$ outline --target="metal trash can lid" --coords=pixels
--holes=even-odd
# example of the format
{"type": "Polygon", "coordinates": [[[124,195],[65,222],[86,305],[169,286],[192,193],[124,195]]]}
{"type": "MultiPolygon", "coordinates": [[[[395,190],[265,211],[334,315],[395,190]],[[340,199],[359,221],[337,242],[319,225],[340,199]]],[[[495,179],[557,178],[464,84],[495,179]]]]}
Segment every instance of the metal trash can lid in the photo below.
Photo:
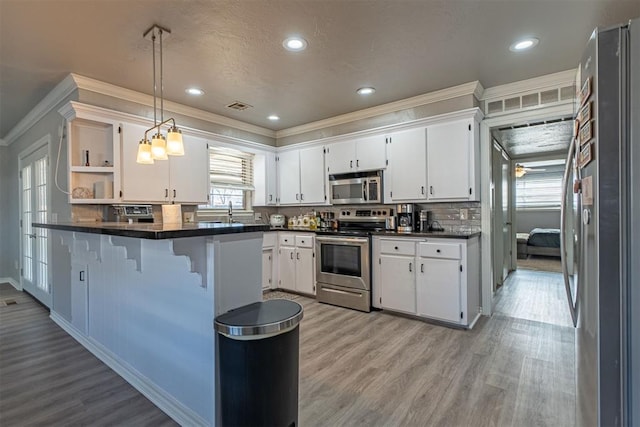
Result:
{"type": "Polygon", "coordinates": [[[284,333],[295,328],[303,317],[303,308],[299,303],[281,298],[254,303],[235,309],[219,316],[215,319],[214,326],[216,331],[228,337],[236,339],[260,339],[284,333]]]}

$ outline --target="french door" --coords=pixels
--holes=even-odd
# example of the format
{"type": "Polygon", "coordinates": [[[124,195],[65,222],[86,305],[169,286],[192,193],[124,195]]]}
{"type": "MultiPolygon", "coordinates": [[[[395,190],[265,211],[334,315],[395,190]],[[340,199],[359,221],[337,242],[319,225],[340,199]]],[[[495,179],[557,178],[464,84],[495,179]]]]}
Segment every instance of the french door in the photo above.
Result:
{"type": "Polygon", "coordinates": [[[44,145],[27,155],[20,158],[20,187],[21,261],[21,281],[22,287],[49,308],[52,300],[48,267],[48,229],[32,227],[32,222],[47,222],[48,215],[48,146],[44,145]]]}

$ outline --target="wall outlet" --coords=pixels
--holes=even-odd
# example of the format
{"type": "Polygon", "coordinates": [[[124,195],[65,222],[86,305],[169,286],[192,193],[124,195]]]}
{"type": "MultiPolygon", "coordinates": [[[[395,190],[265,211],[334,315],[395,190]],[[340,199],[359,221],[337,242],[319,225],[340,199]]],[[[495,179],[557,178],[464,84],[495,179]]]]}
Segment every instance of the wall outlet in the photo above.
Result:
{"type": "Polygon", "coordinates": [[[262,219],[262,214],[259,212],[255,212],[254,215],[254,220],[257,221],[261,221],[262,219]]]}
{"type": "Polygon", "coordinates": [[[468,220],[468,209],[464,208],[460,209],[460,220],[468,220]]]}

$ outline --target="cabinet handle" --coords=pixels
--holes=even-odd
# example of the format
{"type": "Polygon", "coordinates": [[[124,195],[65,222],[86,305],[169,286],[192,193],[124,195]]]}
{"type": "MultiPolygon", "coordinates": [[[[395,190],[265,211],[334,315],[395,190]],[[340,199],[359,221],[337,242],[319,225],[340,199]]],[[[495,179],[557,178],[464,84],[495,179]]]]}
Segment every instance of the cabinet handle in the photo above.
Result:
{"type": "Polygon", "coordinates": [[[421,186],[421,194],[425,195],[423,194],[425,194],[425,190],[424,186],[421,186]]]}
{"type": "Polygon", "coordinates": [[[293,252],[292,253],[291,251],[290,256],[293,261],[293,252]]]}
{"type": "Polygon", "coordinates": [[[300,240],[302,241],[300,242],[304,244],[306,242],[304,240],[300,240]]]}
{"type": "Polygon", "coordinates": [[[80,271],[79,274],[79,281],[84,282],[85,280],[84,273],[85,273],[84,271],[80,271]]]}
{"type": "Polygon", "coordinates": [[[393,249],[398,250],[398,246],[394,246],[396,247],[393,249]]]}
{"type": "Polygon", "coordinates": [[[409,266],[409,272],[412,272],[412,264],[410,261],[409,266]]]}
{"type": "Polygon", "coordinates": [[[270,193],[269,197],[269,201],[272,201],[272,196],[270,193]]]}
{"type": "Polygon", "coordinates": [[[173,197],[176,198],[176,191],[177,190],[173,189],[173,197]]]}
{"type": "Polygon", "coordinates": [[[430,186],[430,194],[433,195],[433,186],[430,186]]]}
{"type": "Polygon", "coordinates": [[[424,273],[424,264],[421,264],[421,273],[424,273]]]}
{"type": "Polygon", "coordinates": [[[301,201],[304,200],[303,197],[303,193],[300,194],[300,199],[301,201]]]}
{"type": "Polygon", "coordinates": [[[299,195],[300,194],[296,193],[296,200],[299,200],[299,195]]]}
{"type": "Polygon", "coordinates": [[[350,164],[350,168],[353,168],[353,162],[351,159],[350,164]]]}
{"type": "Polygon", "coordinates": [[[169,189],[165,188],[165,198],[168,198],[168,190],[169,189]]]}
{"type": "Polygon", "coordinates": [[[356,166],[359,167],[359,159],[357,159],[356,162],[356,166]]]}
{"type": "Polygon", "coordinates": [[[439,249],[436,250],[437,253],[441,253],[441,250],[439,249]]]}
{"type": "Polygon", "coordinates": [[[300,258],[299,257],[299,253],[296,253],[296,259],[299,260],[300,258]]]}

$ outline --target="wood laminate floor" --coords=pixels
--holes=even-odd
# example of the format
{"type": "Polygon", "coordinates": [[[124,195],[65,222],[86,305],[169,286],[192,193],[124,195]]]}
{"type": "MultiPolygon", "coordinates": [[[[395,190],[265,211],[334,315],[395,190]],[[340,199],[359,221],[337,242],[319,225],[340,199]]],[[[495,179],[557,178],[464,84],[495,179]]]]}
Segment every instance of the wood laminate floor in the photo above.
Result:
{"type": "MultiPolygon", "coordinates": [[[[504,309],[490,318],[482,318],[472,331],[457,330],[380,312],[364,313],[323,304],[302,296],[286,295],[304,305],[305,315],[300,327],[300,400],[299,425],[307,426],[575,426],[574,329],[548,321],[520,318],[504,309]]],[[[0,307],[0,425],[171,425],[171,420],[56,326],[48,317],[47,311],[25,295],[6,285],[0,285],[0,299],[8,297],[23,299],[15,306],[0,307]]],[[[547,289],[540,286],[537,304],[548,304],[547,289]]],[[[504,289],[517,294],[520,285],[518,281],[505,283],[504,289]]]]}

